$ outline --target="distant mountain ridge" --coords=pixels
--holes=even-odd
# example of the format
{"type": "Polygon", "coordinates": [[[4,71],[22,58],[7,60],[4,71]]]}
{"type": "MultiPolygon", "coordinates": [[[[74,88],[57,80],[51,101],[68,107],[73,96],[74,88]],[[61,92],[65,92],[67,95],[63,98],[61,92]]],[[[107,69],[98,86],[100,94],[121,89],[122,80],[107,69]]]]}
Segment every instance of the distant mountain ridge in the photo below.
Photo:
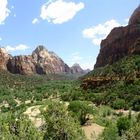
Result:
{"type": "MultiPolygon", "coordinates": [[[[14,74],[73,74],[73,69],[71,69],[58,55],[53,52],[48,51],[44,46],[40,45],[33,51],[31,55],[25,55],[13,56],[9,55],[5,48],[0,48],[0,70],[4,70],[14,74]]],[[[74,73],[79,73],[79,71],[75,71],[74,73]]],[[[81,67],[81,71],[84,71],[82,69],[81,67]]]]}
{"type": "Polygon", "coordinates": [[[76,63],[72,65],[74,66],[71,67],[71,72],[72,74],[79,73],[84,74],[90,72],[90,69],[83,70],[79,64],[76,63]]]}

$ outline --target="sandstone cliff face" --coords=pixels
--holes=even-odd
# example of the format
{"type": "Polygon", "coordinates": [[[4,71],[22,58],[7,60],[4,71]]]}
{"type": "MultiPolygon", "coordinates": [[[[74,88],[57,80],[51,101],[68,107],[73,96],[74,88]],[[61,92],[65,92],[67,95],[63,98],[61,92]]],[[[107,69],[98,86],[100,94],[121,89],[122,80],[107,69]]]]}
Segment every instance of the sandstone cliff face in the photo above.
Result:
{"type": "Polygon", "coordinates": [[[49,52],[47,49],[42,46],[39,46],[33,51],[32,56],[33,59],[36,63],[36,70],[38,74],[56,73],[70,73],[70,69],[67,64],[63,63],[65,62],[53,52],[49,52]]]}
{"type": "Polygon", "coordinates": [[[23,55],[11,57],[10,58],[10,54],[9,56],[4,49],[0,49],[0,69],[7,70],[12,73],[15,74],[46,74],[53,73],[57,74],[66,73],[71,73],[71,71],[70,67],[66,64],[65,65],[64,61],[53,52],[49,52],[46,48],[42,46],[38,46],[33,52],[32,55],[23,55]]]}
{"type": "Polygon", "coordinates": [[[6,66],[8,62],[8,59],[11,57],[6,50],[7,49],[1,48],[0,49],[0,70],[7,70],[7,66],[6,66]]]}
{"type": "Polygon", "coordinates": [[[36,71],[35,64],[37,64],[33,61],[32,56],[16,56],[11,58],[10,58],[7,64],[7,68],[9,72],[16,74],[32,74],[36,73],[36,71]]]}
{"type": "Polygon", "coordinates": [[[128,26],[124,27],[122,27],[114,28],[107,37],[106,39],[102,40],[101,45],[101,47],[99,55],[98,55],[96,63],[94,67],[96,67],[95,68],[104,66],[108,64],[111,64],[117,61],[121,58],[128,55],[135,54],[140,54],[140,47],[137,42],[139,42],[140,40],[140,5],[134,12],[131,17],[129,21],[129,22],[128,26]]]}

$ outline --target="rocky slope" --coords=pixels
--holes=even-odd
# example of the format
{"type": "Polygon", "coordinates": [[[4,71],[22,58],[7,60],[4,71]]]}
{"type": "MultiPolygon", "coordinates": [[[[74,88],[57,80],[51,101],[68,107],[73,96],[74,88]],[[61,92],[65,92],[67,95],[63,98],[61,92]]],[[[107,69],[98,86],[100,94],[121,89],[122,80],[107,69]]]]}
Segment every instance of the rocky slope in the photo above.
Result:
{"type": "Polygon", "coordinates": [[[72,74],[79,73],[83,72],[82,68],[78,65],[79,66],[78,68],[74,67],[70,68],[62,59],[53,52],[49,52],[45,47],[40,45],[33,51],[31,55],[25,55],[15,56],[13,57],[8,54],[8,53],[4,48],[0,48],[0,70],[7,70],[12,73],[15,74],[53,74],[72,74]]]}
{"type": "Polygon", "coordinates": [[[129,21],[129,24],[125,27],[118,27],[113,29],[107,37],[107,38],[103,40],[102,39],[100,52],[97,58],[97,61],[94,67],[96,68],[98,67],[102,67],[108,64],[112,64],[125,56],[131,55],[134,54],[140,54],[140,46],[138,45],[140,42],[140,5],[134,12],[131,17],[129,21]]]}

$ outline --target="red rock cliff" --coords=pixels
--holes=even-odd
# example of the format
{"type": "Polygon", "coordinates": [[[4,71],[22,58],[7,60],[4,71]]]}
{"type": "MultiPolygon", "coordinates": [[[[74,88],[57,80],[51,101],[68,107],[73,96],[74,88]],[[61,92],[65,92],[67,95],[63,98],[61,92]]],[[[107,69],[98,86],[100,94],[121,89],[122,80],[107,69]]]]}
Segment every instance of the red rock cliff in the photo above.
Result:
{"type": "Polygon", "coordinates": [[[125,27],[118,27],[113,29],[107,37],[106,39],[102,40],[101,45],[100,52],[97,58],[97,60],[95,66],[94,66],[95,68],[104,66],[108,64],[111,64],[117,61],[123,57],[128,55],[135,54],[140,54],[140,44],[139,46],[140,38],[140,5],[134,12],[131,17],[129,21],[129,24],[125,27]]]}

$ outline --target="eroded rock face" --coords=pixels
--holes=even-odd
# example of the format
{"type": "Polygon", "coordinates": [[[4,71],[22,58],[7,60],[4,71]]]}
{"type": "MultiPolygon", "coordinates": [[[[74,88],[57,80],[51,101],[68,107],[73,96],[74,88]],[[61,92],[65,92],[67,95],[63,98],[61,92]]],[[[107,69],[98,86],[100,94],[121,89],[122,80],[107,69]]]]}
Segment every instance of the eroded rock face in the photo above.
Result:
{"type": "Polygon", "coordinates": [[[104,66],[108,64],[111,64],[117,61],[125,56],[133,54],[140,54],[140,45],[135,45],[137,41],[138,43],[140,39],[140,5],[134,12],[131,17],[129,23],[129,25],[125,27],[118,27],[113,29],[107,37],[106,39],[102,40],[101,45],[101,47],[99,55],[98,55],[96,63],[94,67],[96,67],[95,68],[104,66]]]}
{"type": "Polygon", "coordinates": [[[34,52],[33,50],[32,57],[34,61],[35,61],[37,65],[36,66],[36,70],[38,74],[56,73],[70,73],[70,69],[68,65],[64,63],[64,61],[53,52],[49,52],[47,49],[42,46],[38,46],[34,52]]]}
{"type": "Polygon", "coordinates": [[[64,63],[64,61],[53,52],[49,52],[46,48],[42,46],[39,46],[33,51],[32,55],[24,55],[16,56],[9,58],[8,62],[7,63],[7,68],[9,72],[16,74],[39,74],[60,73],[70,73],[71,71],[71,70],[68,65],[64,63]]]}
{"type": "Polygon", "coordinates": [[[10,58],[7,64],[7,68],[9,72],[16,74],[32,74],[36,73],[36,66],[35,68],[36,63],[33,61],[32,56],[28,55],[30,56],[17,56],[10,58]]]}
{"type": "Polygon", "coordinates": [[[0,48],[0,70],[7,70],[7,66],[6,66],[8,62],[8,59],[12,56],[9,55],[5,48],[0,48]]]}

